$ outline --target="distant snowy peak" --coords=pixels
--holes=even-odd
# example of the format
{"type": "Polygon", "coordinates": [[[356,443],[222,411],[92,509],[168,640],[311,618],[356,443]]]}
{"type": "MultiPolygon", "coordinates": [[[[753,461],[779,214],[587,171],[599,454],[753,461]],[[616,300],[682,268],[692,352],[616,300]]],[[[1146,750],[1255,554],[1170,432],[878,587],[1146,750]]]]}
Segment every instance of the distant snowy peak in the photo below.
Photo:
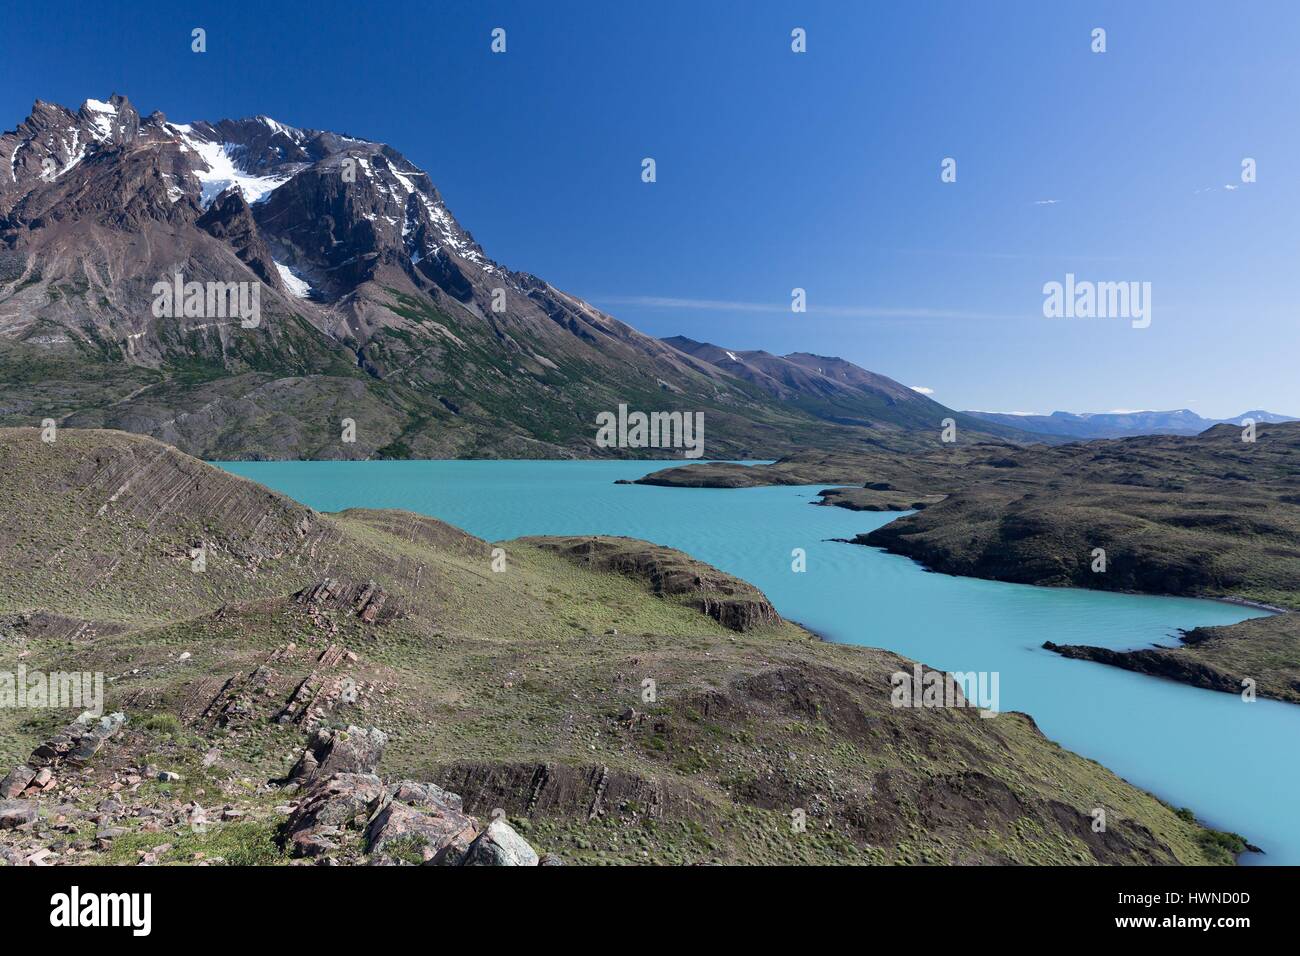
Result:
{"type": "Polygon", "coordinates": [[[298,143],[302,143],[305,139],[305,135],[303,130],[293,127],[286,126],[271,118],[263,115],[257,115],[253,120],[266,126],[275,133],[283,134],[298,143]]]}
{"type": "Polygon", "coordinates": [[[385,198],[384,222],[399,228],[405,250],[413,266],[418,264],[442,248],[474,263],[490,273],[499,271],[469,234],[457,222],[446,207],[428,175],[387,147],[355,140],[349,140],[338,159],[339,164],[353,162],[353,175],[363,179],[385,198]]]}
{"type": "Polygon", "coordinates": [[[230,187],[238,187],[250,205],[264,204],[277,189],[308,168],[338,176],[339,182],[373,196],[374,202],[360,196],[350,205],[382,232],[392,230],[413,267],[444,250],[471,262],[489,272],[500,271],[450,213],[427,174],[386,145],[331,132],[296,128],[262,114],[251,119],[166,125],[183,151],[190,153],[190,167],[200,184],[199,202],[206,210],[217,196],[230,187]]]}
{"type": "Polygon", "coordinates": [[[1123,409],[1099,413],[1074,413],[1056,410],[1049,415],[1015,412],[996,412],[970,411],[966,413],[982,420],[997,423],[1013,423],[1027,431],[1077,439],[1116,438],[1143,435],[1170,434],[1195,435],[1218,424],[1239,424],[1248,418],[1265,424],[1295,420],[1288,416],[1257,410],[1227,419],[1206,418],[1186,408],[1171,410],[1133,410],[1123,409]]]}

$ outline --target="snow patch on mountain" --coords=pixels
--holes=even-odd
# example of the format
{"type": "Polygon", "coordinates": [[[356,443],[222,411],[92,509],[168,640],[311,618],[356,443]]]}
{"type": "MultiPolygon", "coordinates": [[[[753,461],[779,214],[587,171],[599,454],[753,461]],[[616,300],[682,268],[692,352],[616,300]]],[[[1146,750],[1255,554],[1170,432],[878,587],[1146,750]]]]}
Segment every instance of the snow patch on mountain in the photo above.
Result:
{"type": "Polygon", "coordinates": [[[118,112],[117,108],[111,104],[93,99],[87,99],[82,107],[92,114],[91,121],[95,128],[95,133],[91,133],[97,140],[102,141],[112,136],[113,130],[113,120],[117,118],[118,112]]]}
{"type": "Polygon", "coordinates": [[[265,201],[274,190],[289,180],[293,176],[259,176],[246,173],[235,164],[234,157],[238,148],[225,143],[203,140],[194,135],[192,127],[187,124],[169,124],[179,135],[186,146],[198,154],[202,162],[207,166],[207,170],[196,169],[195,174],[201,184],[200,204],[206,209],[215,198],[232,185],[238,186],[249,204],[254,204],[265,201]]]}
{"type": "Polygon", "coordinates": [[[403,186],[408,194],[414,193],[417,190],[408,177],[395,168],[390,166],[390,170],[403,186]]]}
{"type": "Polygon", "coordinates": [[[312,290],[311,285],[297,275],[286,265],[278,261],[272,260],[287,290],[296,297],[304,299],[310,298],[312,290]]]}
{"type": "Polygon", "coordinates": [[[421,193],[417,194],[441,236],[441,243],[459,256],[475,263],[489,273],[493,273],[497,271],[485,258],[457,235],[455,222],[442,204],[436,204],[421,193]]]}

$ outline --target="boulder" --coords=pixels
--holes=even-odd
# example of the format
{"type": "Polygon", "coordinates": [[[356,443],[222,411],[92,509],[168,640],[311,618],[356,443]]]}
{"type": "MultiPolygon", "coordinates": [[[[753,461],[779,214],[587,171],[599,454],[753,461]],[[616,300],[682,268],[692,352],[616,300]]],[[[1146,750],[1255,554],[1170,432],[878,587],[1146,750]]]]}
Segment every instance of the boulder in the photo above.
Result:
{"type": "Polygon", "coordinates": [[[25,800],[0,800],[0,829],[12,829],[33,823],[39,818],[39,807],[35,801],[25,800]]]}
{"type": "Polygon", "coordinates": [[[470,847],[462,864],[466,866],[537,866],[540,858],[530,845],[505,821],[499,819],[493,821],[484,832],[480,834],[470,847]]]}
{"type": "Polygon", "coordinates": [[[418,848],[425,861],[431,861],[458,844],[469,846],[477,829],[476,820],[449,806],[431,805],[418,809],[393,799],[384,804],[372,818],[366,831],[367,851],[371,853],[382,853],[386,847],[398,841],[409,842],[413,848],[418,848]]]}
{"type": "Polygon", "coordinates": [[[324,778],[313,785],[306,798],[293,810],[283,830],[293,856],[313,856],[338,845],[332,838],[349,828],[359,830],[364,827],[371,814],[371,806],[386,794],[382,782],[373,774],[340,773],[324,778]]]}
{"type": "Polygon", "coordinates": [[[387,736],[379,729],[350,726],[345,730],[329,730],[321,728],[313,732],[301,757],[290,774],[290,780],[300,784],[337,773],[366,774],[373,773],[387,743],[387,736]]]}
{"type": "Polygon", "coordinates": [[[322,857],[341,848],[339,843],[333,838],[334,834],[324,829],[298,834],[293,837],[292,855],[296,857],[322,857]]]}
{"type": "Polygon", "coordinates": [[[386,787],[373,772],[388,738],[379,730],[350,727],[345,730],[315,730],[289,778],[303,788],[304,798],[293,808],[280,833],[293,857],[316,857],[319,862],[341,862],[337,857],[356,842],[355,834],[363,830],[363,848],[373,866],[415,862],[433,865],[533,866],[540,861],[530,845],[504,821],[496,821],[480,833],[477,820],[464,812],[462,797],[432,783],[404,780],[386,787]]]}
{"type": "Polygon", "coordinates": [[[458,866],[462,865],[477,835],[475,831],[467,831],[456,836],[430,859],[426,861],[426,865],[447,866],[458,866]]]}
{"type": "Polygon", "coordinates": [[[12,769],[0,783],[0,799],[8,800],[16,797],[35,779],[37,771],[28,765],[21,765],[12,769]]]}

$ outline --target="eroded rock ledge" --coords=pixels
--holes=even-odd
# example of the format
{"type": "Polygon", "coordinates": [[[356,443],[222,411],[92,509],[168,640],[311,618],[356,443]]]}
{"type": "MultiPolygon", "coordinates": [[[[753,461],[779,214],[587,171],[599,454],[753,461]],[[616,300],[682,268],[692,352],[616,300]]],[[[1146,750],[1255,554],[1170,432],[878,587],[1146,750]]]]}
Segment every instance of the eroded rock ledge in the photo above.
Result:
{"type": "Polygon", "coordinates": [[[613,572],[642,581],[657,595],[680,598],[729,629],[741,632],[781,623],[782,619],[760,590],[741,580],[691,558],[683,552],[631,538],[609,536],[525,537],[525,542],[562,556],[582,566],[595,570],[613,572]]]}

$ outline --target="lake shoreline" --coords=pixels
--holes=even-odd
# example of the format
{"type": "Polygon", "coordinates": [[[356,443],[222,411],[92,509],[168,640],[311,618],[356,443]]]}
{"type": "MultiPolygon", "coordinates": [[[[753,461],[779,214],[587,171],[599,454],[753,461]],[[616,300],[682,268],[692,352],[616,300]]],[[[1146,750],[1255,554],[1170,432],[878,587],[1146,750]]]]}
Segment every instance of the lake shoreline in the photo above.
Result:
{"type": "Polygon", "coordinates": [[[1151,792],[1170,794],[1175,803],[1269,848],[1271,863],[1300,859],[1300,834],[1278,804],[1279,780],[1300,789],[1300,773],[1269,769],[1268,748],[1300,731],[1300,724],[1274,700],[1240,711],[1232,697],[1111,667],[1085,668],[1040,649],[1045,637],[1062,644],[1094,644],[1102,634],[1116,647],[1146,646],[1180,629],[1231,624],[1266,612],[1233,602],[1060,587],[1017,587],[997,580],[925,572],[915,560],[902,561],[873,547],[841,548],[834,544],[895,517],[831,507],[806,508],[816,488],[785,485],[748,488],[735,495],[688,495],[651,485],[614,485],[644,472],[645,462],[449,462],[237,464],[230,468],[326,512],[351,507],[398,508],[428,514],[494,542],[532,535],[628,536],[675,548],[764,590],[782,616],[798,622],[820,643],[881,648],[944,672],[1000,671],[1004,711],[1028,712],[1049,739],[1096,762],[1151,792]],[[1201,728],[1194,761],[1183,759],[1188,721],[1201,728]],[[1213,769],[1226,763],[1247,768],[1230,789],[1213,769]],[[806,575],[791,563],[795,547],[806,550],[806,575]]]}

